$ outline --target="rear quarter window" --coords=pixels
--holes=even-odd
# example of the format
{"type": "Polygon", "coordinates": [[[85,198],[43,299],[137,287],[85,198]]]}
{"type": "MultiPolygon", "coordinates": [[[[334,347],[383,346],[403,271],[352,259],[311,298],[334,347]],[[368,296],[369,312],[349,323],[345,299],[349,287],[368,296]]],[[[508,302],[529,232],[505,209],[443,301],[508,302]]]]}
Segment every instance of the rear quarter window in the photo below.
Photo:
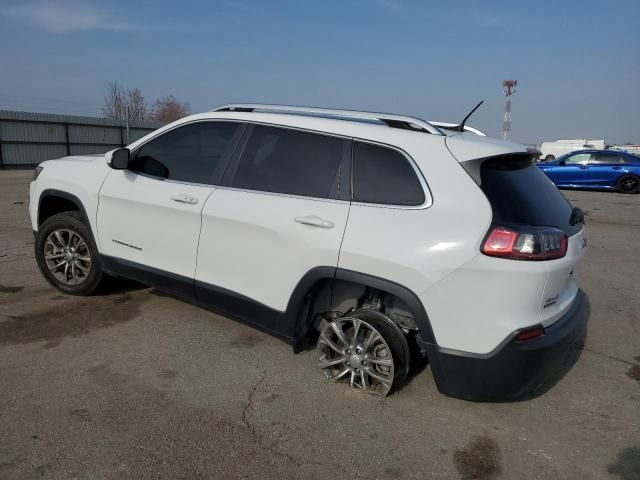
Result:
{"type": "Polygon", "coordinates": [[[422,205],[425,201],[425,195],[415,170],[406,157],[399,152],[390,148],[363,142],[353,142],[353,200],[358,202],[402,206],[413,206],[422,205]]]}

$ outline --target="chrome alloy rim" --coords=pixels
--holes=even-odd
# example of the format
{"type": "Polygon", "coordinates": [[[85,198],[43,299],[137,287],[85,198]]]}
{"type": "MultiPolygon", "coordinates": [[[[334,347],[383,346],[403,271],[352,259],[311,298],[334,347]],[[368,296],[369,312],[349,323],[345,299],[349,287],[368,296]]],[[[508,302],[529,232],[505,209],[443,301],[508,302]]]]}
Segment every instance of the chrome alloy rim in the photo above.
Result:
{"type": "Polygon", "coordinates": [[[389,393],[393,384],[394,372],[394,363],[391,350],[383,337],[372,325],[358,318],[342,317],[331,322],[324,328],[319,337],[317,346],[318,364],[328,379],[335,382],[340,381],[348,382],[351,387],[363,390],[369,393],[385,396],[389,393]]]}
{"type": "Polygon", "coordinates": [[[91,269],[91,258],[89,249],[85,241],[77,232],[67,229],[61,229],[53,231],[49,234],[45,242],[44,249],[44,257],[46,265],[51,274],[59,281],[67,285],[77,285],[83,282],[89,276],[91,269]]]}

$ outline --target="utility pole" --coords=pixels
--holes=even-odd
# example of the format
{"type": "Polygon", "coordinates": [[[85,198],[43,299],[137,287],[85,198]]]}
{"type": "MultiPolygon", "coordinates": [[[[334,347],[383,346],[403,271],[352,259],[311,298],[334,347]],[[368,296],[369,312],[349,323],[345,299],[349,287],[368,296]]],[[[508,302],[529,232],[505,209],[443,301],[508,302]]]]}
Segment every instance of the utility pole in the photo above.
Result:
{"type": "Polygon", "coordinates": [[[510,141],[511,119],[511,96],[516,93],[515,87],[517,86],[517,80],[504,80],[502,83],[504,94],[506,98],[505,110],[503,128],[503,139],[506,141],[510,141]]]}

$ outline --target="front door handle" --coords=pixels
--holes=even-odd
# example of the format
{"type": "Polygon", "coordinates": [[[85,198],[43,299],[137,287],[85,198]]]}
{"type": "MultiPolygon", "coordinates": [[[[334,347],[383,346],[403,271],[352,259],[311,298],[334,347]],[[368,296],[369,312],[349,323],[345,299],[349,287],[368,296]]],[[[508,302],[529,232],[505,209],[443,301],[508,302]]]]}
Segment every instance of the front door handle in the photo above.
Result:
{"type": "Polygon", "coordinates": [[[582,169],[587,169],[590,168],[586,165],[580,165],[579,168],[582,169]]]}
{"type": "Polygon", "coordinates": [[[174,194],[176,195],[171,195],[171,200],[181,203],[189,204],[194,205],[198,203],[198,199],[194,197],[190,196],[186,194],[174,194]]]}
{"type": "Polygon", "coordinates": [[[335,226],[334,222],[329,220],[323,219],[315,215],[309,215],[307,216],[299,216],[294,218],[294,221],[301,224],[306,225],[312,226],[320,228],[329,229],[333,228],[335,226]]]}

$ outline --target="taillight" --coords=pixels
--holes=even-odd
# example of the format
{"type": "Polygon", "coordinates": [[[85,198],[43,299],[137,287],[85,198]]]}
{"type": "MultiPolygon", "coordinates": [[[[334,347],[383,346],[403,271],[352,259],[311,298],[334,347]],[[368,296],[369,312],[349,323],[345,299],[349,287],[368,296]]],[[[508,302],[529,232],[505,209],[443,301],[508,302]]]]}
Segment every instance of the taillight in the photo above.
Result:
{"type": "Polygon", "coordinates": [[[484,254],[504,258],[524,260],[550,260],[564,257],[567,251],[568,241],[566,233],[561,230],[553,228],[535,228],[525,231],[518,231],[504,227],[495,227],[489,233],[481,249],[484,254]]]}

